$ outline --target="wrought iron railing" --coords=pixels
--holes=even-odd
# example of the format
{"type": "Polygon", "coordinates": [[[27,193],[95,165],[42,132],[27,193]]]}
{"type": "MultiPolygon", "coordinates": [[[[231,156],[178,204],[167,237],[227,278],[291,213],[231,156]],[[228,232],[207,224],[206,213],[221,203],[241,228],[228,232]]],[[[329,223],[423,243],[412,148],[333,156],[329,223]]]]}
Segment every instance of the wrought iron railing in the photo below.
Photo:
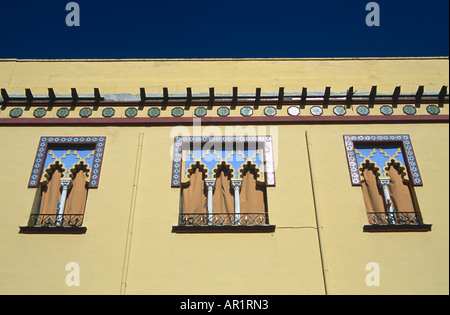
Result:
{"type": "Polygon", "coordinates": [[[55,226],[70,227],[78,227],[82,226],[84,214],[31,214],[29,219],[28,226],[35,227],[33,226],[57,227],[55,226]]]}
{"type": "Polygon", "coordinates": [[[181,226],[249,226],[260,226],[269,224],[268,215],[267,213],[241,213],[237,214],[233,213],[215,213],[211,214],[201,213],[184,213],[180,215],[179,224],[181,226]]]}
{"type": "Polygon", "coordinates": [[[404,225],[423,224],[423,219],[420,212],[371,212],[367,213],[368,219],[370,224],[375,225],[404,225]]]}

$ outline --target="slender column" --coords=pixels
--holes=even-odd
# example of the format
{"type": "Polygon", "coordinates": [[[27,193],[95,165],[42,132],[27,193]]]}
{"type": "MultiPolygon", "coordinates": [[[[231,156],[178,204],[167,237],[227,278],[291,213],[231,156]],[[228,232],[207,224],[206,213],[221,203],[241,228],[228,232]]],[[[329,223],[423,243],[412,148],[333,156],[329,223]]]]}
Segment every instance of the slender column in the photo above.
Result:
{"type": "Polygon", "coordinates": [[[381,185],[383,192],[385,203],[386,210],[388,213],[388,222],[391,224],[396,224],[395,219],[394,214],[393,216],[394,211],[392,203],[389,192],[388,186],[390,182],[390,178],[385,177],[383,178],[379,178],[379,184],[381,185]]]}
{"type": "Polygon", "coordinates": [[[60,180],[62,188],[61,198],[58,210],[58,215],[56,219],[55,225],[57,226],[61,226],[63,220],[63,216],[66,201],[68,192],[69,189],[72,184],[72,179],[61,178],[60,180]]]}
{"type": "Polygon", "coordinates": [[[207,187],[208,192],[207,199],[207,205],[208,219],[208,223],[209,225],[212,224],[213,210],[213,191],[216,183],[216,179],[205,179],[205,183],[207,187]]]}
{"type": "Polygon", "coordinates": [[[231,182],[232,186],[234,189],[234,203],[235,209],[234,207],[235,213],[235,224],[238,225],[240,224],[240,190],[242,183],[242,179],[232,179],[231,182]]]}

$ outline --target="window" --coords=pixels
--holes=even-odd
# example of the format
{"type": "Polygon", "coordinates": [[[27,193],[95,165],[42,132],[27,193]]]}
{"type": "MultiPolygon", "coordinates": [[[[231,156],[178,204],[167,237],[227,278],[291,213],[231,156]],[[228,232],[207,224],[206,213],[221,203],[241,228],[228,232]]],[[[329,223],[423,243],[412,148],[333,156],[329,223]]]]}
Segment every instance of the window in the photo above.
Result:
{"type": "Polygon", "coordinates": [[[178,226],[173,227],[175,232],[187,232],[198,231],[213,232],[217,231],[262,232],[273,232],[275,226],[269,225],[267,206],[267,187],[275,186],[271,137],[177,137],[175,141],[174,160],[172,178],[172,187],[179,187],[181,191],[180,213],[178,226]]]}
{"type": "Polygon", "coordinates": [[[87,230],[82,226],[89,189],[98,187],[99,178],[105,141],[105,137],[42,137],[40,141],[28,187],[37,189],[28,225],[20,228],[22,233],[56,232],[83,233],[87,230]]]}
{"type": "Polygon", "coordinates": [[[431,230],[431,225],[424,224],[415,192],[415,186],[422,186],[422,181],[410,139],[408,135],[358,135],[358,136],[344,136],[347,153],[347,157],[353,186],[361,186],[363,198],[369,224],[364,227],[364,231],[384,231],[388,230],[419,231],[427,231],[431,230]]]}

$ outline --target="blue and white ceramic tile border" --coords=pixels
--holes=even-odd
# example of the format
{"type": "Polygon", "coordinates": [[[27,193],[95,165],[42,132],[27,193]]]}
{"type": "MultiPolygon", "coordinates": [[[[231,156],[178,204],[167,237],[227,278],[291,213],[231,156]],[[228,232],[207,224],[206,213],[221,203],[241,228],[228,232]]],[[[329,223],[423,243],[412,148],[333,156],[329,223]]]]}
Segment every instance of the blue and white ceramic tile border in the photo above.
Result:
{"type": "Polygon", "coordinates": [[[187,143],[191,144],[195,142],[200,142],[204,143],[209,142],[234,142],[232,143],[241,142],[260,142],[264,143],[264,154],[266,186],[275,186],[275,171],[273,153],[272,136],[237,136],[209,137],[191,136],[189,137],[175,137],[174,141],[173,160],[171,184],[172,187],[181,187],[181,173],[182,165],[183,143],[187,143]]]}
{"type": "Polygon", "coordinates": [[[363,143],[374,143],[374,144],[382,142],[401,142],[403,154],[406,156],[406,166],[410,177],[414,186],[422,186],[423,184],[416,159],[413,149],[410,137],[409,135],[345,135],[344,140],[346,151],[348,164],[352,185],[356,186],[361,185],[361,182],[359,170],[359,166],[356,159],[355,148],[354,142],[363,143]]]}
{"type": "Polygon", "coordinates": [[[44,166],[49,144],[95,144],[95,153],[91,176],[89,184],[89,188],[98,188],[100,174],[103,158],[104,149],[106,137],[73,137],[41,137],[40,140],[28,186],[30,188],[34,188],[38,187],[43,170],[43,166],[44,166]]]}

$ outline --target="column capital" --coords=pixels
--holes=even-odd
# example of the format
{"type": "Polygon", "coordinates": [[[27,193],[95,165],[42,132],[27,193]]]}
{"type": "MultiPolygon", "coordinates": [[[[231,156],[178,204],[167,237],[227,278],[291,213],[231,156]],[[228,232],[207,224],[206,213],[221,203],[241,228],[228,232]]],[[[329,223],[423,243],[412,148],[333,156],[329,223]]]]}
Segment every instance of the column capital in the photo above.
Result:
{"type": "Polygon", "coordinates": [[[378,178],[379,180],[380,185],[385,186],[389,185],[389,184],[391,180],[389,177],[380,177],[378,178]]]}
{"type": "Polygon", "coordinates": [[[208,189],[209,190],[210,190],[214,189],[216,181],[216,179],[205,179],[205,183],[208,189]]]}
{"type": "Polygon", "coordinates": [[[68,178],[61,178],[60,181],[63,188],[63,189],[66,188],[70,188],[70,187],[72,183],[72,179],[68,178]]]}
{"type": "Polygon", "coordinates": [[[242,179],[231,179],[231,183],[233,188],[236,189],[240,190],[239,189],[241,188],[242,184],[242,179]]]}

